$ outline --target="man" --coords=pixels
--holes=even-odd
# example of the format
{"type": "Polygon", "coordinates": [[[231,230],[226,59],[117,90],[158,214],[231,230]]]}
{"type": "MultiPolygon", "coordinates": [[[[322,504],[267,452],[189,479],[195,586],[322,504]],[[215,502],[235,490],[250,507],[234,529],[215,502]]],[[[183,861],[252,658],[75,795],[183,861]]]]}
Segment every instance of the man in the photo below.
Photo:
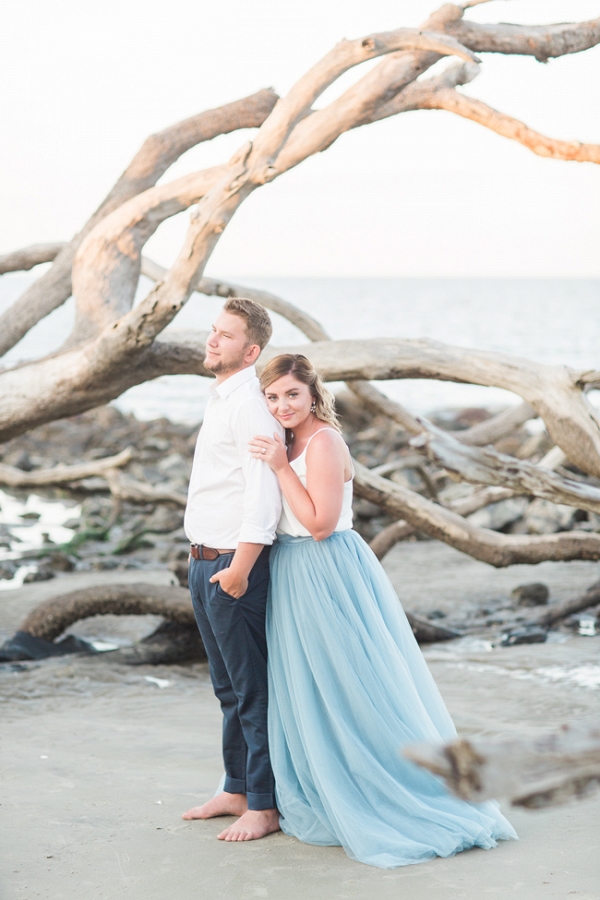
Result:
{"type": "Polygon", "coordinates": [[[212,683],[223,712],[223,755],[226,773],[223,793],[183,814],[184,819],[202,819],[224,815],[239,815],[237,821],[218,835],[219,839],[233,841],[257,839],[279,829],[267,735],[267,675],[265,613],[269,574],[269,555],[281,509],[281,496],[276,477],[267,465],[251,457],[247,442],[258,433],[283,435],[283,430],[269,412],[253,366],[273,331],[267,311],[255,301],[231,297],[217,318],[207,340],[204,366],[216,376],[196,447],[185,516],[185,532],[191,543],[189,582],[195,615],[208,657],[212,683]]]}

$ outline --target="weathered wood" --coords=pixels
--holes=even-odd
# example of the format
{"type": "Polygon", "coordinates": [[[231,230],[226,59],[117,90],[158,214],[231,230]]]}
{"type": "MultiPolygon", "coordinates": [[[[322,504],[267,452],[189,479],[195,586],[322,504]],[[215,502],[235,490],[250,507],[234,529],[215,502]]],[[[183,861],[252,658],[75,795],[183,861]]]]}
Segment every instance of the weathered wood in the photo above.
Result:
{"type": "MultiPolygon", "coordinates": [[[[554,141],[456,91],[479,73],[475,52],[521,53],[542,59],[580,51],[600,43],[600,19],[578,24],[542,26],[481,25],[464,21],[465,5],[444,4],[418,29],[401,29],[341,43],[305,74],[280,101],[269,91],[194,118],[150,139],[79,235],[61,250],[52,268],[10,312],[10,327],[1,327],[0,351],[70,294],[71,266],[79,246],[74,275],[77,283],[78,321],[71,343],[62,352],[0,374],[0,441],[38,424],[88,409],[116,397],[130,386],[166,373],[206,373],[203,367],[203,337],[162,333],[200,283],[206,262],[239,205],[255,190],[332,143],[345,131],[399,112],[435,107],[436,101],[540,152],[580,160],[597,160],[594,146],[554,141]],[[199,200],[179,256],[139,306],[132,307],[145,242],[161,220],[199,200]],[[252,143],[245,143],[225,165],[155,189],[157,179],[189,145],[250,123],[261,125],[252,143]],[[362,62],[382,57],[377,65],[329,105],[315,112],[312,104],[341,75],[362,62]],[[445,55],[463,60],[431,78],[416,80],[445,55]]],[[[329,380],[359,381],[355,390],[364,402],[415,432],[414,416],[364,382],[384,378],[431,378],[499,387],[516,392],[525,401],[520,413],[541,415],[557,448],[582,470],[600,477],[600,422],[582,391],[600,376],[503,356],[423,341],[330,341],[319,324],[275,299],[275,305],[311,337],[313,345],[287,349],[304,351],[329,380]]],[[[401,496],[397,487],[368,475],[357,485],[419,530],[445,540],[496,565],[547,558],[597,558],[597,535],[518,538],[470,530],[460,517],[409,492],[401,496]]],[[[487,436],[509,426],[510,415],[488,425],[487,436]]],[[[206,284],[206,288],[225,296],[233,286],[206,284]]],[[[464,444],[478,444],[482,430],[464,435],[464,444]]],[[[268,347],[265,360],[279,351],[268,347]]]]}
{"type": "Polygon", "coordinates": [[[35,607],[21,623],[20,630],[47,640],[54,640],[76,621],[93,616],[106,614],[121,615],[159,615],[170,621],[196,626],[189,592],[186,588],[155,585],[144,583],[124,584],[100,585],[67,593],[47,600],[35,607]]]}
{"type": "Polygon", "coordinates": [[[40,264],[53,261],[60,251],[66,246],[65,242],[54,242],[56,243],[36,244],[0,256],[0,275],[11,272],[22,271],[26,271],[40,264]]]}
{"type": "Polygon", "coordinates": [[[371,540],[369,545],[379,560],[382,560],[389,551],[399,542],[414,534],[415,530],[413,526],[402,520],[392,523],[384,528],[371,540]]]}
{"type": "Polygon", "coordinates": [[[392,515],[409,523],[418,531],[432,538],[440,540],[473,557],[496,567],[503,567],[519,563],[535,564],[545,560],[600,559],[600,535],[580,532],[571,532],[541,536],[507,535],[476,527],[452,510],[446,509],[398,484],[376,476],[355,460],[355,476],[354,483],[356,495],[375,503],[392,515]]]}
{"type": "Polygon", "coordinates": [[[461,443],[477,446],[484,446],[495,442],[506,435],[516,430],[528,421],[537,417],[537,413],[530,404],[523,402],[507,409],[490,418],[454,435],[461,443]]]}
{"type": "Polygon", "coordinates": [[[574,53],[579,53],[597,45],[600,41],[600,17],[576,24],[564,23],[552,25],[533,26],[529,25],[515,25],[506,23],[486,24],[466,20],[462,18],[449,22],[444,30],[455,37],[461,43],[478,53],[494,53],[533,56],[540,62],[545,62],[549,59],[574,53]]]}
{"type": "Polygon", "coordinates": [[[600,145],[573,141],[566,141],[552,138],[535,131],[519,120],[498,111],[481,101],[450,89],[438,89],[431,92],[429,96],[423,95],[419,105],[420,109],[438,109],[448,111],[478,123],[504,137],[518,142],[539,156],[568,161],[600,163],[600,145]]]}
{"type": "MultiPolygon", "coordinates": [[[[20,631],[52,642],[77,621],[99,615],[158,615],[171,622],[190,627],[196,632],[197,628],[189,593],[187,588],[136,583],[101,585],[75,591],[48,599],[34,608],[25,618],[20,626],[20,631]]],[[[427,643],[450,640],[459,636],[457,632],[407,612],[409,623],[419,643],[427,643]]],[[[151,649],[147,652],[140,650],[136,655],[136,662],[157,661],[155,653],[153,660],[148,659],[151,649]]],[[[170,650],[164,646],[168,641],[161,641],[159,651],[163,660],[173,663],[174,659],[165,660],[164,653],[170,650]]]]}
{"type": "Polygon", "coordinates": [[[569,616],[586,609],[591,608],[600,603],[600,582],[593,585],[585,592],[580,596],[551,607],[531,623],[545,627],[550,627],[559,621],[569,616]]]}
{"type": "Polygon", "coordinates": [[[506,740],[493,743],[482,739],[458,739],[443,746],[431,745],[416,745],[404,747],[401,751],[405,757],[443,778],[449,789],[462,799],[474,802],[495,798],[509,798],[512,805],[534,809],[557,805],[572,799],[587,796],[589,792],[600,785],[600,729],[597,725],[563,726],[560,732],[531,740],[506,740]]]}
{"type": "Polygon", "coordinates": [[[64,302],[71,294],[71,271],[77,250],[85,236],[107,215],[129,199],[154,185],[170,166],[191,147],[225,133],[240,129],[260,126],[271,112],[278,98],[272,90],[262,90],[251,96],[189,118],[147,138],[143,145],[107,196],[81,230],[58,254],[51,269],[33,284],[0,318],[0,356],[4,355],[15,344],[39,321],[64,302]]]}
{"type": "Polygon", "coordinates": [[[465,446],[448,433],[421,419],[425,432],[411,439],[410,445],[423,452],[427,458],[460,478],[472,483],[492,485],[510,489],[516,494],[532,495],[558,503],[600,514],[600,488],[567,478],[535,464],[500,453],[491,447],[479,448],[465,446]]]}
{"type": "Polygon", "coordinates": [[[114,470],[129,463],[133,456],[133,448],[127,447],[117,455],[75,465],[58,465],[49,469],[39,469],[28,472],[6,464],[0,464],[0,483],[13,487],[37,487],[69,483],[100,475],[107,475],[109,470],[114,470]]]}
{"type": "Polygon", "coordinates": [[[76,297],[76,320],[73,332],[65,346],[70,347],[92,339],[106,326],[114,322],[132,308],[141,269],[141,255],[143,247],[162,222],[195,204],[210,190],[223,172],[223,167],[214,167],[149,189],[125,202],[101,221],[84,239],[75,258],[72,271],[73,290],[76,297]]]}
{"type": "MultiPolygon", "coordinates": [[[[514,492],[509,489],[492,487],[476,491],[469,497],[454,501],[443,506],[461,516],[467,516],[491,504],[514,496],[514,492]]],[[[393,523],[381,530],[369,544],[378,559],[382,560],[395,544],[418,532],[416,528],[401,520],[393,523]]],[[[377,474],[375,470],[370,470],[373,474],[377,474]]]]}
{"type": "Polygon", "coordinates": [[[127,500],[139,503],[168,503],[185,508],[187,501],[187,495],[181,492],[150,485],[127,476],[115,469],[103,473],[107,481],[111,494],[119,500],[127,500]]]}

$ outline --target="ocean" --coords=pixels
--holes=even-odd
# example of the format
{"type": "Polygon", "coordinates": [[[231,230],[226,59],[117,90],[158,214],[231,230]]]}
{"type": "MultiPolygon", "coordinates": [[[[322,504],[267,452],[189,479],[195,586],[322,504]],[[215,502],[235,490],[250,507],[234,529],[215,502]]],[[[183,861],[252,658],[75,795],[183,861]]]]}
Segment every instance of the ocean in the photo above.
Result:
{"type": "MultiPolygon", "coordinates": [[[[317,318],[333,338],[365,338],[383,336],[410,338],[425,337],[458,346],[503,352],[549,364],[600,368],[600,279],[455,279],[263,277],[231,280],[255,288],[263,288],[299,306],[317,318]]],[[[165,416],[175,421],[194,423],[202,419],[209,381],[196,376],[166,376],[133,388],[114,401],[116,407],[146,420],[165,416]]],[[[439,408],[474,406],[496,408],[520,402],[514,394],[498,389],[423,380],[380,381],[377,385],[416,414],[425,415],[439,408]]],[[[2,360],[6,365],[35,357],[58,348],[69,332],[75,315],[73,298],[41,322],[2,360]]],[[[222,299],[194,295],[172,323],[176,328],[207,330],[222,304],[222,299]]],[[[27,272],[0,277],[0,312],[6,309],[34,278],[27,272]]],[[[291,324],[274,315],[274,345],[302,344],[308,342],[291,324]]],[[[143,297],[151,284],[143,278],[137,297],[143,297]]],[[[600,406],[600,396],[591,400],[600,406]]]]}

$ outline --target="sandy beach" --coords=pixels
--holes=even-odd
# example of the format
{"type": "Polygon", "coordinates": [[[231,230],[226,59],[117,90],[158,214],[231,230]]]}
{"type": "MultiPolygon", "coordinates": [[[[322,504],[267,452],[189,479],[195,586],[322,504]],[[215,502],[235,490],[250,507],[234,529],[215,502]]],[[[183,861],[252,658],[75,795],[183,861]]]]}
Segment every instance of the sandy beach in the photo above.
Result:
{"type": "MultiPolygon", "coordinates": [[[[312,848],[279,833],[257,842],[231,845],[215,840],[225,820],[185,823],[180,812],[213,793],[220,777],[220,714],[204,664],[132,667],[111,663],[109,657],[71,657],[1,666],[3,797],[2,900],[78,898],[153,900],[207,897],[268,898],[392,898],[438,900],[472,900],[483,897],[600,899],[600,795],[539,813],[503,807],[521,837],[519,842],[504,843],[492,851],[472,850],[452,858],[394,870],[379,870],[350,861],[340,848],[312,848]]],[[[482,639],[469,638],[428,647],[425,654],[461,734],[534,736],[567,722],[597,720],[600,690],[596,685],[600,639],[563,635],[546,643],[493,649],[482,639]]],[[[386,567],[405,606],[413,612],[446,611],[507,595],[516,585],[535,580],[549,585],[553,603],[575,595],[598,579],[598,564],[582,562],[516,566],[498,572],[434,541],[398,545],[386,558],[386,567]]],[[[169,582],[170,572],[162,571],[71,573],[1,595],[0,636],[11,635],[27,611],[45,598],[96,582],[135,581],[169,582]]],[[[79,635],[121,639],[139,637],[153,629],[155,620],[105,617],[77,624],[72,630],[79,635]]]]}

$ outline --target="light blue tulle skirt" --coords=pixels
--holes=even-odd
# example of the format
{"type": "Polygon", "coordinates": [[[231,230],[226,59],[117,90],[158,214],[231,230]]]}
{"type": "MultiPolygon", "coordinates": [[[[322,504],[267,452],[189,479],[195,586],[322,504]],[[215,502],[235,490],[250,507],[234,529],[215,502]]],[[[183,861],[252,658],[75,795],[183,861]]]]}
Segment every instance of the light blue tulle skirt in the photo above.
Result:
{"type": "Polygon", "coordinates": [[[283,831],[309,844],[342,846],[351,859],[386,868],[418,863],[435,856],[446,857],[473,846],[491,849],[498,840],[518,837],[493,801],[477,805],[464,802],[449,794],[440,780],[401,757],[401,747],[407,743],[447,741],[455,736],[454,726],[394,591],[377,558],[355,531],[342,531],[321,542],[281,535],[271,554],[271,585],[267,616],[269,664],[269,741],[283,831]]]}

